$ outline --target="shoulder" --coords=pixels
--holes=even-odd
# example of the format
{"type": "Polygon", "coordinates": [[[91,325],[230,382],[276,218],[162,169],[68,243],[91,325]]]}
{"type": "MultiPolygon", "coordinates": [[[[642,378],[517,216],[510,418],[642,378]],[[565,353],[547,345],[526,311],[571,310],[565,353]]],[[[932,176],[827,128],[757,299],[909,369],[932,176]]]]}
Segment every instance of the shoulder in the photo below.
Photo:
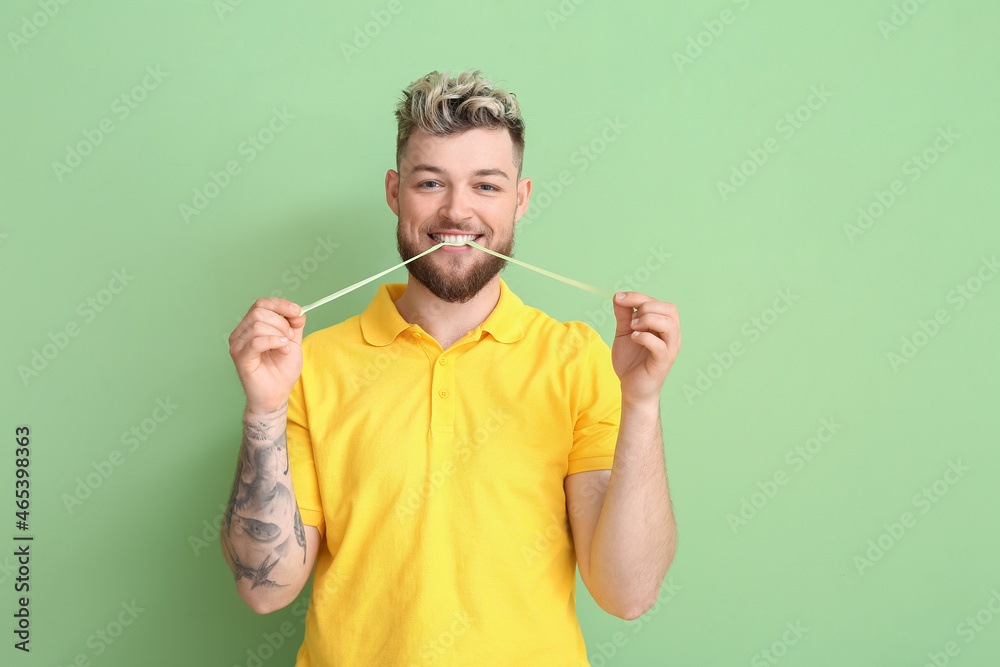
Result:
{"type": "Polygon", "coordinates": [[[337,353],[338,350],[344,350],[363,341],[360,324],[360,315],[355,315],[337,324],[312,332],[304,337],[302,344],[304,363],[319,358],[327,358],[337,353]]]}
{"type": "Polygon", "coordinates": [[[565,362],[582,356],[586,357],[594,346],[605,345],[600,335],[589,322],[578,320],[561,321],[534,307],[525,305],[523,320],[526,340],[533,340],[556,353],[559,359],[565,362]]]}

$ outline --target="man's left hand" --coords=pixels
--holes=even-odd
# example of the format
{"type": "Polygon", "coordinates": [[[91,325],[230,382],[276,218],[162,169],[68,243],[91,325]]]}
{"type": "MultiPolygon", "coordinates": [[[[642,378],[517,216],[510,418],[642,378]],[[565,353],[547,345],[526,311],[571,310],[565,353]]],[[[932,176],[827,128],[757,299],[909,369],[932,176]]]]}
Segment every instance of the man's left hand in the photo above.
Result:
{"type": "Polygon", "coordinates": [[[658,405],[661,388],[681,346],[681,337],[677,307],[673,304],[661,301],[637,292],[617,292],[612,302],[617,322],[615,336],[611,350],[613,367],[621,382],[623,403],[653,403],[658,405]]]}

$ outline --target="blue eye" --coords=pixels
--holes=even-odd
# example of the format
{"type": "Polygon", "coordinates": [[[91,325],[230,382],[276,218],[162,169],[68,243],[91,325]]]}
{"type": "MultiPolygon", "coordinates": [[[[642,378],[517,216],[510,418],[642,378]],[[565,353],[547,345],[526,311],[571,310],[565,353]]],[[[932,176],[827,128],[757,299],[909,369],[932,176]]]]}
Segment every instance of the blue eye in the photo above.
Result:
{"type": "Polygon", "coordinates": [[[432,184],[437,184],[437,182],[435,181],[426,181],[424,182],[419,184],[418,188],[419,187],[423,188],[432,184]]]}
{"type": "Polygon", "coordinates": [[[483,184],[478,187],[486,187],[491,189],[488,191],[499,191],[497,190],[499,189],[492,185],[488,184],[483,184]]]}

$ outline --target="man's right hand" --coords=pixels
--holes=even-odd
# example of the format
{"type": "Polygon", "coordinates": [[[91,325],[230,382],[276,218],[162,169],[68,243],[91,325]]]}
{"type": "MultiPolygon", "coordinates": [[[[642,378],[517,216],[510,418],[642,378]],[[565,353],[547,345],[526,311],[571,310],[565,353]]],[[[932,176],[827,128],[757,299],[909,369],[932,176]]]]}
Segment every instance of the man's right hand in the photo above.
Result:
{"type": "Polygon", "coordinates": [[[230,354],[234,362],[247,399],[247,410],[259,413],[271,412],[283,406],[301,373],[303,358],[301,346],[306,318],[299,306],[288,300],[279,298],[259,298],[229,336],[230,354]]]}

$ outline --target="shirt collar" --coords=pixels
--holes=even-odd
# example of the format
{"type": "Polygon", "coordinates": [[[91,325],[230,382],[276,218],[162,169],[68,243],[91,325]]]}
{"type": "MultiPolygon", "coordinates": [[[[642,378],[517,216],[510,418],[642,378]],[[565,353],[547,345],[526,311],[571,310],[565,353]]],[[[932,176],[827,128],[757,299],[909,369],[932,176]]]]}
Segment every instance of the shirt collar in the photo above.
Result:
{"type": "MultiPolygon", "coordinates": [[[[407,283],[382,283],[370,304],[360,316],[360,324],[363,336],[368,343],[377,346],[385,346],[393,342],[400,332],[412,326],[404,320],[395,306],[395,301],[406,291],[407,283]]],[[[497,341],[504,343],[512,343],[523,337],[524,333],[522,318],[525,307],[522,301],[512,292],[503,279],[500,279],[500,295],[497,305],[487,318],[477,329],[490,333],[497,341]]]]}

